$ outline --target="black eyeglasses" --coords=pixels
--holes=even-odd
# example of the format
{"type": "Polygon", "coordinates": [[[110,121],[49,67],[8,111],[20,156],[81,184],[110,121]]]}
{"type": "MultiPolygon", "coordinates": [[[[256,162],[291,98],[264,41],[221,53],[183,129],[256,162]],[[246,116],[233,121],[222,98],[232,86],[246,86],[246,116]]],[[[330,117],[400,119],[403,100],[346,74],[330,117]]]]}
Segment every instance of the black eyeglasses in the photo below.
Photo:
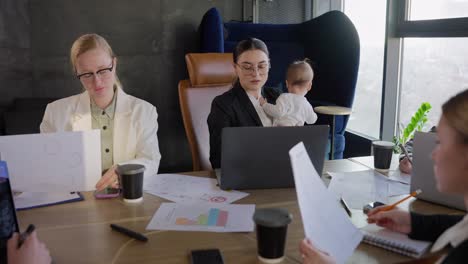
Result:
{"type": "Polygon", "coordinates": [[[254,74],[256,70],[260,75],[263,75],[267,73],[270,67],[270,64],[266,62],[265,63],[261,63],[256,66],[255,66],[250,63],[245,63],[237,64],[241,69],[241,71],[245,74],[254,74]]]}
{"type": "Polygon", "coordinates": [[[95,72],[96,73],[90,72],[79,74],[77,76],[78,79],[84,81],[91,81],[94,75],[98,76],[102,79],[106,79],[110,77],[113,70],[113,61],[111,62],[111,66],[108,68],[101,69],[95,72]]]}

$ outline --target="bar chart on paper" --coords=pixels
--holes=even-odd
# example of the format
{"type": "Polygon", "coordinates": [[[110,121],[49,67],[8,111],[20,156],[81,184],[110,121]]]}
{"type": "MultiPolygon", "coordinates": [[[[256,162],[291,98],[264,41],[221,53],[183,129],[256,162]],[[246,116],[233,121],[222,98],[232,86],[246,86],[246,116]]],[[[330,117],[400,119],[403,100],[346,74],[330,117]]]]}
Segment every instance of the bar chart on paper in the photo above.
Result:
{"type": "Polygon", "coordinates": [[[224,205],[216,206],[205,204],[190,205],[174,203],[163,203],[153,217],[146,229],[151,230],[166,230],[189,231],[229,232],[244,232],[253,231],[253,224],[252,217],[255,209],[255,205],[224,205]]]}
{"type": "Polygon", "coordinates": [[[178,225],[191,225],[212,226],[225,227],[228,219],[229,213],[230,212],[222,210],[215,208],[210,208],[209,212],[207,214],[203,214],[199,215],[196,219],[191,219],[183,217],[176,218],[176,220],[175,224],[178,225]]]}

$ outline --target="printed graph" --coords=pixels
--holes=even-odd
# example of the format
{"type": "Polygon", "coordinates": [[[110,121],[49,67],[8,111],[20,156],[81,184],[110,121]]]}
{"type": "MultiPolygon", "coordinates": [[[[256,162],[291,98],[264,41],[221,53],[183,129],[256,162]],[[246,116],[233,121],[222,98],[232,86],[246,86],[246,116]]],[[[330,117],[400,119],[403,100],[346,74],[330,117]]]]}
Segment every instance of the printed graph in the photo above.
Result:
{"type": "Polygon", "coordinates": [[[191,219],[183,217],[180,217],[176,218],[175,224],[181,226],[210,226],[225,227],[228,219],[229,213],[228,211],[221,210],[216,208],[212,208],[205,214],[201,214],[195,219],[191,219]]]}

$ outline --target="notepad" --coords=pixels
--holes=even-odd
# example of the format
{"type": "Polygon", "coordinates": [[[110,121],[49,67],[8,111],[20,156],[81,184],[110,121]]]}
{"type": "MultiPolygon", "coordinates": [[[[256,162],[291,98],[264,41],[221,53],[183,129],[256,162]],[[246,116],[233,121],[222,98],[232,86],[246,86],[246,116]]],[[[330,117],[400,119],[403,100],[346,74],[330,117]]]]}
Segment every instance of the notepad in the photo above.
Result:
{"type": "Polygon", "coordinates": [[[384,228],[379,227],[374,224],[370,224],[360,230],[363,232],[364,236],[363,242],[373,245],[398,253],[415,258],[419,258],[426,252],[429,247],[431,243],[429,242],[410,239],[407,235],[389,230],[384,228]]]}
{"type": "Polygon", "coordinates": [[[54,205],[65,203],[75,202],[84,200],[83,196],[79,193],[71,193],[67,192],[55,193],[28,192],[27,192],[24,192],[14,196],[14,200],[15,206],[17,210],[23,210],[54,205]]]}

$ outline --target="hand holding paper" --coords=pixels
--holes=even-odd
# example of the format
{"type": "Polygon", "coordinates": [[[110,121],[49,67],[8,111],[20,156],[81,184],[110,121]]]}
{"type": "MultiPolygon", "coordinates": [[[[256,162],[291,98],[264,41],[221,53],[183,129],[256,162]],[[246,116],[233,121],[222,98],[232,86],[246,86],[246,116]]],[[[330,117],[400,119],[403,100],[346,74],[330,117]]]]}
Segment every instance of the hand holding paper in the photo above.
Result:
{"type": "Polygon", "coordinates": [[[334,195],[328,191],[314,167],[310,159],[302,142],[292,148],[289,153],[291,161],[299,204],[305,231],[307,238],[311,239],[317,249],[327,253],[339,263],[343,263],[351,256],[363,237],[362,233],[352,224],[345,212],[338,204],[334,195]]]}

